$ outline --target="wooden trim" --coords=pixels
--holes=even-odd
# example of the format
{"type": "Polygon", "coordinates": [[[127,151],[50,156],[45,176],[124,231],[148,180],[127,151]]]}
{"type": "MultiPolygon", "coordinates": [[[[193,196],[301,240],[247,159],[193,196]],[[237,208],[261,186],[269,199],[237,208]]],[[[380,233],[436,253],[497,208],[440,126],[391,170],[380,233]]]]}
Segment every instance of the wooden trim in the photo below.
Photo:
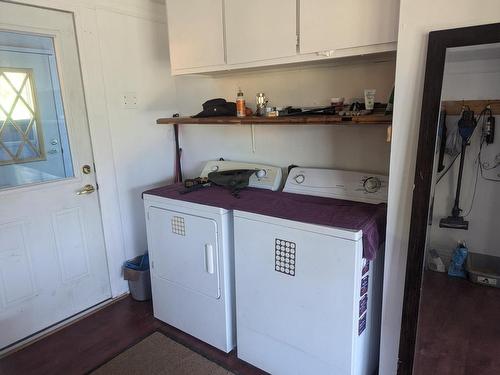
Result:
{"type": "Polygon", "coordinates": [[[271,117],[264,117],[250,116],[241,118],[232,116],[220,117],[195,118],[187,117],[161,118],[157,120],[157,124],[193,124],[218,125],[225,124],[232,125],[253,125],[257,124],[276,125],[392,125],[392,116],[378,115],[357,116],[349,117],[344,117],[336,115],[315,115],[313,116],[293,116],[271,117]]]}
{"type": "Polygon", "coordinates": [[[449,101],[443,101],[442,106],[446,111],[447,115],[461,115],[462,110],[463,106],[467,106],[477,114],[479,114],[488,104],[491,108],[491,109],[494,114],[500,114],[500,99],[493,99],[491,100],[471,100],[449,101]]]}
{"type": "Polygon", "coordinates": [[[431,32],[429,36],[426,67],[420,125],[412,207],[405,283],[399,353],[398,374],[403,375],[412,374],[417,331],[418,318],[424,262],[428,217],[437,131],[438,120],[441,105],[440,100],[442,89],[444,67],[447,48],[484,44],[496,43],[500,42],[500,23],[431,32]]]}

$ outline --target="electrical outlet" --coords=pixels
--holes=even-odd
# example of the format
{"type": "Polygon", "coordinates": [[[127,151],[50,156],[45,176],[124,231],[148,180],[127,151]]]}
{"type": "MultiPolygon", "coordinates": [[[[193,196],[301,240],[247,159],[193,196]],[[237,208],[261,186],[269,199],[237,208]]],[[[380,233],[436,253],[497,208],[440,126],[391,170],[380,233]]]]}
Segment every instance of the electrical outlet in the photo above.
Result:
{"type": "Polygon", "coordinates": [[[128,92],[123,94],[123,102],[124,108],[128,109],[132,109],[137,108],[137,102],[138,104],[137,95],[135,92],[128,92]]]}

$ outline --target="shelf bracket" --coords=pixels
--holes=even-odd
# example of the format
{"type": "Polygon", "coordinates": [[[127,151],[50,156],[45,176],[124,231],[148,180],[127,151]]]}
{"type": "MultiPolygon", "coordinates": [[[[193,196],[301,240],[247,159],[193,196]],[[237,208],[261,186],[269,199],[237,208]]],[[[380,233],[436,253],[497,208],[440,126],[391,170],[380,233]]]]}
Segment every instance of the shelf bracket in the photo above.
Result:
{"type": "MultiPolygon", "coordinates": [[[[180,147],[179,138],[179,124],[177,123],[173,123],[174,134],[175,146],[175,175],[174,182],[176,183],[183,182],[182,167],[181,162],[182,148],[180,147]]],[[[179,114],[177,113],[173,115],[174,118],[178,118],[179,114]]]]}
{"type": "Polygon", "coordinates": [[[251,137],[252,149],[252,153],[256,153],[256,149],[255,134],[255,125],[253,124],[251,124],[251,137]]]}

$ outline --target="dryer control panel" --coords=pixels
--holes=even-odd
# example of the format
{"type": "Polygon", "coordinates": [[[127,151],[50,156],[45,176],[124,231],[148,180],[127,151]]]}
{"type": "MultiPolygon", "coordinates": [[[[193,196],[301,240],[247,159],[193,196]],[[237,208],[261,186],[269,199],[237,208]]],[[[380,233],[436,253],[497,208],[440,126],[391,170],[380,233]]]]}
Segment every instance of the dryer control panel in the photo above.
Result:
{"type": "Polygon", "coordinates": [[[286,181],[283,191],[291,193],[320,196],[369,203],[380,203],[387,202],[388,188],[388,176],[361,172],[312,168],[304,168],[296,167],[291,170],[286,181]]]}
{"type": "Polygon", "coordinates": [[[250,187],[273,190],[273,191],[277,191],[280,187],[282,179],[282,171],[280,167],[278,167],[260,164],[229,161],[221,160],[223,161],[208,161],[202,171],[200,177],[207,177],[209,172],[213,172],[240,169],[255,169],[256,172],[250,177],[249,184],[250,187]]]}

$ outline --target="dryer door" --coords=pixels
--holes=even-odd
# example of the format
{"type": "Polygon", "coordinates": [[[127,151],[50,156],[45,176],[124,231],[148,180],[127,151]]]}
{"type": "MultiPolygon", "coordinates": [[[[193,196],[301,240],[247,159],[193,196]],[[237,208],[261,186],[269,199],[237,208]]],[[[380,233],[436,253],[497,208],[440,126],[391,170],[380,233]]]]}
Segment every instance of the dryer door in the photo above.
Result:
{"type": "Polygon", "coordinates": [[[217,222],[212,219],[154,207],[150,207],[148,211],[148,221],[150,241],[150,256],[153,263],[152,271],[154,277],[161,278],[216,299],[220,298],[219,261],[219,251],[217,237],[217,222]]]}

